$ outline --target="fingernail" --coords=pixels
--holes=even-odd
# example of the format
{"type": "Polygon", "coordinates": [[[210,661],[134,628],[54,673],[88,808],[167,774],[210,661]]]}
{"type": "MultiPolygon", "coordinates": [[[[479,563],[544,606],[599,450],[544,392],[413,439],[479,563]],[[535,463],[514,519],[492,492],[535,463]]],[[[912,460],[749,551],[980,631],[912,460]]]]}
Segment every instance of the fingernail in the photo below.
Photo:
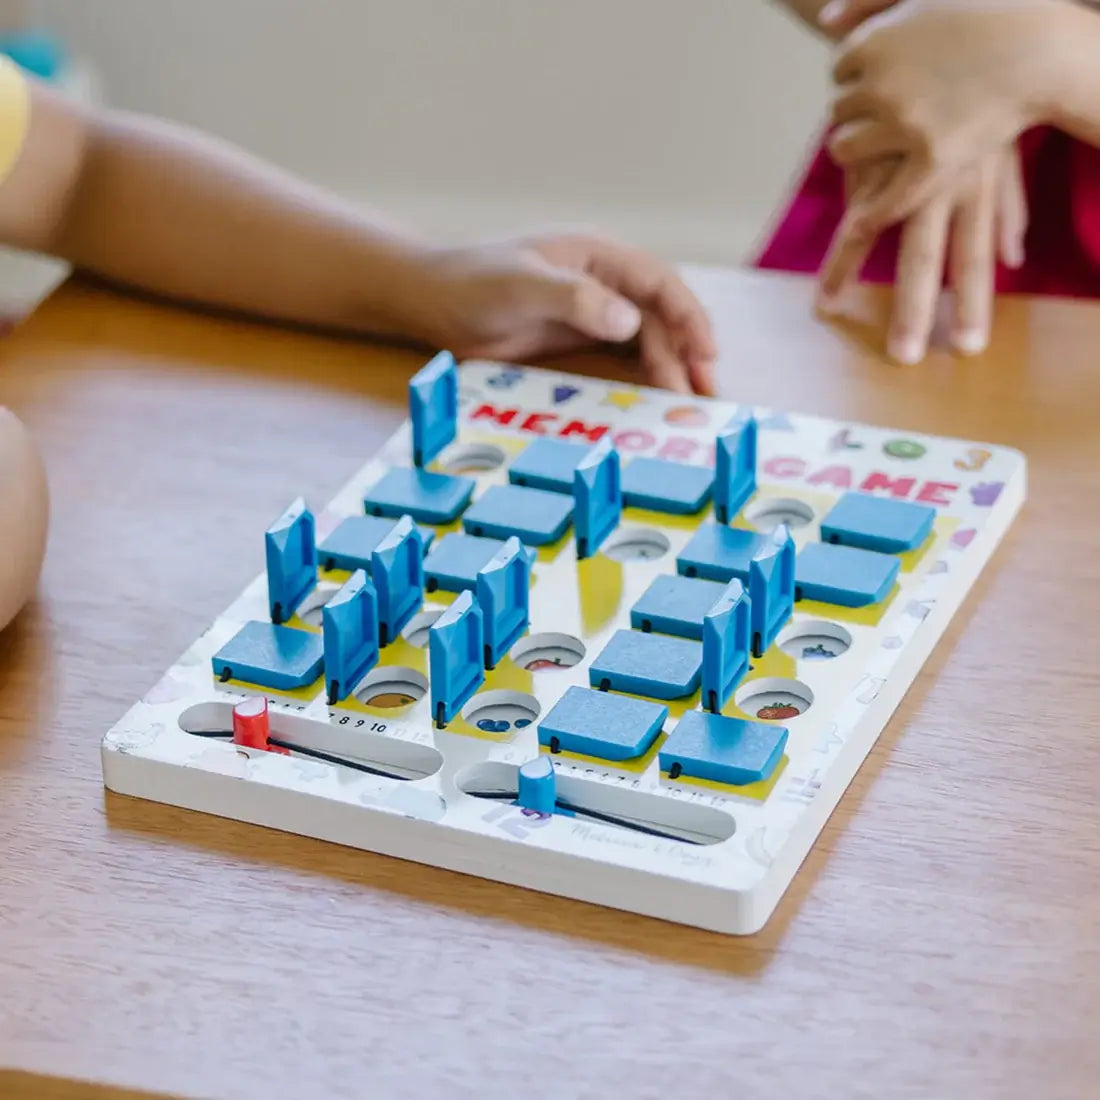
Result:
{"type": "Polygon", "coordinates": [[[910,335],[893,336],[888,343],[888,354],[896,361],[905,365],[916,365],[924,358],[924,348],[922,342],[918,337],[910,335]]]}
{"type": "Polygon", "coordinates": [[[1023,266],[1024,260],[1024,252],[1022,243],[1018,241],[1014,241],[1009,247],[1006,259],[1007,266],[1013,269],[1018,269],[1023,266]]]}
{"type": "Polygon", "coordinates": [[[819,14],[819,21],[821,25],[830,26],[842,19],[846,12],[847,5],[846,0],[831,0],[822,9],[819,14]]]}
{"type": "Polygon", "coordinates": [[[834,317],[840,314],[841,310],[841,306],[839,296],[832,293],[823,293],[818,295],[816,303],[818,311],[823,315],[827,317],[834,317]]]}
{"type": "Polygon", "coordinates": [[[975,328],[958,331],[952,335],[952,343],[956,350],[965,356],[977,355],[985,351],[988,344],[988,336],[984,330],[975,328]]]}
{"type": "Polygon", "coordinates": [[[631,339],[637,332],[641,324],[641,314],[638,308],[625,300],[615,300],[608,305],[604,317],[605,327],[608,339],[614,341],[625,341],[631,339]]]}

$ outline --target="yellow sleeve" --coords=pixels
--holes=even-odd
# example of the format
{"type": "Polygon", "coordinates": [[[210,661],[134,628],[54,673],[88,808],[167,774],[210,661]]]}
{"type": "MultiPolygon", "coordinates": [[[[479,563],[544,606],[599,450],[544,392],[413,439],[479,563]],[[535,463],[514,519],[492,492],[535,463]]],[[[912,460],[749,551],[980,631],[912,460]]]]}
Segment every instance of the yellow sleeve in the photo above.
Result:
{"type": "Polygon", "coordinates": [[[0,184],[5,180],[14,167],[22,149],[28,131],[30,116],[30,89],[23,71],[8,57],[0,55],[0,184]]]}

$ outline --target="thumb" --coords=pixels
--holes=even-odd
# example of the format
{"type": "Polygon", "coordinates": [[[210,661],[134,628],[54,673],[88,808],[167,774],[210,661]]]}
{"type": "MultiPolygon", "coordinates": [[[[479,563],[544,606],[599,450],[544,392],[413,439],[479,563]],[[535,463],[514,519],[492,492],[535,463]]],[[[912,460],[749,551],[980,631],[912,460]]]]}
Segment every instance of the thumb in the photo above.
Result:
{"type": "Polygon", "coordinates": [[[592,340],[614,343],[625,343],[639,334],[642,320],[640,309],[627,299],[617,294],[593,277],[579,273],[570,274],[563,278],[556,279],[548,286],[551,320],[567,325],[592,340]]]}

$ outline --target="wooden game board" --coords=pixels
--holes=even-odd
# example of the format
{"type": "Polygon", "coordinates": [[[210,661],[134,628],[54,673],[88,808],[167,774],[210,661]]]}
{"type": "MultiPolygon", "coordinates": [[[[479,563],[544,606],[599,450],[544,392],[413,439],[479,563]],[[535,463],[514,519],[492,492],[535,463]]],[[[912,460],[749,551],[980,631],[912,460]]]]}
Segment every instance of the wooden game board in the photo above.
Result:
{"type": "MultiPolygon", "coordinates": [[[[516,806],[517,768],[540,755],[538,725],[570,686],[589,686],[588,668],[613,634],[630,625],[630,609],[657,575],[676,573],[676,556],[713,509],[682,517],[628,508],[598,554],[578,562],[571,535],[535,551],[528,630],[445,730],[432,725],[426,643],[430,626],[455,595],[429,591],[422,608],[346,702],[329,707],[322,680],[306,689],[274,693],[214,678],[211,659],[245,622],[268,620],[267,588],[262,573],[106,735],[101,750],[105,784],[115,791],[725,933],[752,933],[765,923],[839,799],[1022,505],[1026,492],[1026,460],[1010,449],[758,409],[757,490],[732,524],[761,531],[785,521],[799,549],[820,538],[819,522],[848,489],[929,504],[938,512],[925,545],[902,555],[897,585],[881,603],[856,609],[802,600],[776,642],[752,667],[722,713],[786,726],[782,761],[765,781],[736,787],[660,773],[659,748],[686,710],[699,709],[699,694],[670,702],[663,734],[639,759],[614,761],[552,753],[558,792],[571,812],[547,814],[516,806]],[[254,693],[268,697],[272,733],[309,754],[247,749],[214,735],[230,729],[233,706],[254,693]]],[[[591,443],[609,437],[625,465],[637,455],[712,465],[715,434],[739,411],[735,405],[497,364],[469,363],[459,369],[459,434],[431,467],[476,477],[475,502],[489,486],[507,484],[507,468],[534,438],[549,437],[591,443]]],[[[411,433],[407,422],[316,518],[319,541],[345,517],[362,514],[364,493],[391,467],[411,466],[411,433]]],[[[317,591],[299,606],[290,626],[316,631],[323,606],[349,575],[321,568],[317,591]]],[[[434,534],[460,529],[460,520],[434,534]]]]}

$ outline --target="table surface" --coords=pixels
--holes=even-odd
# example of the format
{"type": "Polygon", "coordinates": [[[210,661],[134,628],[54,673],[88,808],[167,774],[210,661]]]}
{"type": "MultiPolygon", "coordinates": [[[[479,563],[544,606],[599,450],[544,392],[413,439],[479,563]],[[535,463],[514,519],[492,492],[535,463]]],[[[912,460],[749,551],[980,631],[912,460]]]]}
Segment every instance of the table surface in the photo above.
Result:
{"type": "MultiPolygon", "coordinates": [[[[894,369],[877,356],[885,299],[868,290],[847,322],[830,326],[812,318],[810,284],[786,277],[695,271],[720,327],[723,391],[751,403],[1018,446],[1030,457],[1030,502],[862,768],[765,931],[748,939],[727,938],[106,793],[98,760],[100,737],[260,568],[255,534],[297,493],[323,503],[402,420],[405,382],[423,355],[195,314],[70,282],[0,348],[0,395],[38,434],[51,475],[54,525],[39,601],[0,640],[0,1067],[4,1096],[129,1096],[128,1088],[189,1096],[400,1097],[731,1095],[735,1081],[754,1096],[1095,1097],[1100,1068],[1100,739],[1096,734],[1100,609],[1100,307],[1062,302],[1004,301],[990,353],[971,363],[936,357],[918,369],[894,369]]],[[[576,369],[623,372],[624,363],[590,358],[576,369]]]]}

